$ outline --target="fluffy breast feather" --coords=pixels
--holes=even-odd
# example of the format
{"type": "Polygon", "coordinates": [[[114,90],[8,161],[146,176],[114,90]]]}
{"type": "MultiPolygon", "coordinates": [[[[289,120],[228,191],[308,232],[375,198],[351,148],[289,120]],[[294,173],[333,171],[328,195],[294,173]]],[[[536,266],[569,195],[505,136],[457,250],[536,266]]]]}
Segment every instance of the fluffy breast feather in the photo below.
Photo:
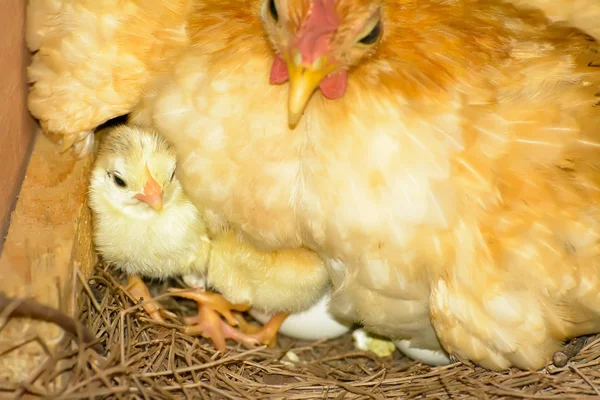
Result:
{"type": "MultiPolygon", "coordinates": [[[[172,74],[156,81],[133,121],[154,123],[176,146],[182,166],[182,181],[215,229],[225,223],[235,226],[263,247],[292,247],[304,243],[324,251],[335,249],[336,256],[349,256],[356,244],[347,239],[362,236],[359,232],[369,232],[368,248],[377,248],[384,238],[406,249],[418,228],[446,229],[456,222],[458,206],[466,194],[482,203],[497,201],[497,188],[490,182],[493,172],[489,165],[511,146],[522,149],[520,155],[535,149],[535,135],[548,135],[548,124],[559,122],[565,132],[574,132],[576,123],[563,106],[567,102],[593,102],[593,88],[585,89],[586,75],[578,75],[580,63],[556,44],[557,37],[573,31],[555,31],[556,38],[534,41],[525,39],[537,29],[514,17],[512,31],[479,13],[475,23],[466,26],[462,37],[467,48],[452,47],[446,59],[434,51],[421,61],[417,72],[404,55],[414,54],[419,34],[405,33],[414,43],[381,51],[379,58],[352,71],[347,95],[342,100],[330,101],[315,93],[301,124],[292,132],[286,127],[286,86],[268,86],[268,73],[272,54],[258,23],[240,17],[230,23],[227,39],[210,43],[200,34],[214,29],[207,25],[195,37],[199,45],[178,62],[172,74]],[[499,29],[494,41],[484,35],[468,36],[486,23],[499,29]],[[490,65],[456,64],[474,50],[480,54],[472,60],[487,60],[490,65]],[[488,158],[475,161],[477,152],[483,152],[488,158]],[[539,125],[533,130],[527,127],[528,120],[539,125]],[[475,145],[478,151],[465,152],[475,145]],[[370,236],[376,230],[380,238],[370,236]],[[591,95],[583,101],[582,93],[591,95]]],[[[576,38],[574,42],[584,51],[585,41],[576,38]]],[[[556,141],[573,140],[568,135],[550,139],[556,141]]],[[[445,26],[449,33],[457,27],[445,26]]]]}

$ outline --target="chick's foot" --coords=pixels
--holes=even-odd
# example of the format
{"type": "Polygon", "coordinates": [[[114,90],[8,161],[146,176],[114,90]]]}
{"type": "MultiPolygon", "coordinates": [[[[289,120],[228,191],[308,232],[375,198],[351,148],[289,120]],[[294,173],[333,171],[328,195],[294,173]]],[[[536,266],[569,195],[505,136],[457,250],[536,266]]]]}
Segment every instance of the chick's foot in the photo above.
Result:
{"type": "Polygon", "coordinates": [[[259,343],[274,347],[277,342],[277,334],[282,324],[289,315],[288,313],[279,312],[274,314],[268,322],[261,327],[247,322],[240,314],[236,314],[239,326],[242,331],[259,342],[259,343]]]}
{"type": "Polygon", "coordinates": [[[225,350],[226,346],[225,340],[229,338],[239,342],[251,345],[256,345],[260,342],[251,335],[246,334],[233,327],[238,324],[236,317],[234,317],[233,312],[242,312],[247,311],[250,307],[246,305],[232,304],[221,295],[216,293],[200,290],[192,292],[176,292],[171,294],[175,297],[181,297],[196,301],[198,304],[198,315],[184,319],[187,326],[184,332],[190,335],[200,335],[212,341],[217,350],[225,350]],[[225,318],[225,322],[221,317],[225,318]]]}
{"type": "Polygon", "coordinates": [[[148,288],[139,276],[135,275],[129,275],[127,278],[127,286],[123,289],[128,292],[138,301],[148,301],[143,306],[143,308],[152,319],[159,322],[165,322],[161,315],[161,311],[164,311],[162,307],[155,301],[150,301],[152,298],[148,288]]]}
{"type": "Polygon", "coordinates": [[[200,305],[198,315],[189,319],[194,322],[188,325],[184,332],[193,336],[199,335],[212,341],[217,350],[226,350],[226,339],[231,339],[249,345],[256,345],[260,342],[252,336],[244,333],[233,327],[223,320],[217,312],[207,307],[200,305]]]}

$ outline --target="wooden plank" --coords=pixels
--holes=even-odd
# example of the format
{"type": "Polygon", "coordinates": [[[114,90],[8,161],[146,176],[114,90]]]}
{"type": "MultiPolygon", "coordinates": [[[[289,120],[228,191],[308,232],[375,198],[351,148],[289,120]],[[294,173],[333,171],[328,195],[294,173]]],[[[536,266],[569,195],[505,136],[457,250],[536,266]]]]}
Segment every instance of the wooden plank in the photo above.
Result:
{"type": "MultiPolygon", "coordinates": [[[[24,44],[25,1],[17,0],[2,1],[2,11],[0,15],[0,68],[0,96],[3,100],[0,104],[0,232],[0,238],[4,238],[8,225],[10,212],[13,208],[24,174],[34,135],[34,122],[26,108],[27,84],[26,67],[30,61],[30,55],[24,44]]],[[[4,242],[0,239],[0,253],[4,242]]]]}
{"type": "MultiPolygon", "coordinates": [[[[85,276],[89,276],[96,261],[91,239],[91,215],[85,199],[92,162],[91,156],[78,162],[69,153],[59,154],[58,147],[40,132],[37,135],[15,210],[12,215],[8,234],[0,260],[0,290],[8,296],[31,296],[43,304],[58,308],[74,317],[77,294],[75,268],[78,267],[85,276]]],[[[0,333],[0,352],[27,337],[39,336],[51,349],[64,338],[64,332],[52,324],[17,318],[10,320],[0,333]]],[[[47,357],[42,348],[38,343],[31,343],[0,358],[0,380],[19,381],[26,379],[47,357]]]]}

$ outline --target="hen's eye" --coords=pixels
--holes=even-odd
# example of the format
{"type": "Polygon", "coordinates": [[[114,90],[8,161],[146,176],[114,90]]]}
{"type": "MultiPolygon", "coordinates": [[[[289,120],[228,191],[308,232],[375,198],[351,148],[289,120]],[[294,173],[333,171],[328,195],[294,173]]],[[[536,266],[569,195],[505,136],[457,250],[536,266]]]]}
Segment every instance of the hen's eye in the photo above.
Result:
{"type": "Polygon", "coordinates": [[[375,44],[380,35],[381,31],[380,22],[377,22],[377,23],[369,33],[361,39],[360,38],[359,43],[369,45],[375,44]]]}
{"type": "Polygon", "coordinates": [[[277,9],[275,4],[275,0],[267,0],[268,2],[269,13],[276,23],[278,20],[278,14],[277,9]]]}

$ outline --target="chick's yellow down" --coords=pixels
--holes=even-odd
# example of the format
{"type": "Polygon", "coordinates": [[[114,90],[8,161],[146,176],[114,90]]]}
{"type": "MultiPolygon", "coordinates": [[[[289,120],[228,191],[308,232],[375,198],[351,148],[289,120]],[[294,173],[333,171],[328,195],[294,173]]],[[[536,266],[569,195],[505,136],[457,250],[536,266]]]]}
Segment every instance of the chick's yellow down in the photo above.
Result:
{"type": "Polygon", "coordinates": [[[64,150],[72,146],[76,155],[85,156],[91,152],[94,143],[93,128],[117,116],[127,114],[139,100],[144,85],[151,74],[169,66],[166,62],[187,43],[185,24],[188,11],[188,0],[28,0],[26,20],[26,39],[28,47],[34,54],[28,72],[31,88],[28,99],[29,110],[39,121],[44,131],[52,138],[60,141],[64,150]]]}
{"type": "MultiPolygon", "coordinates": [[[[331,287],[326,267],[320,257],[312,251],[304,248],[284,249],[273,251],[261,251],[230,230],[215,235],[212,241],[213,248],[209,265],[208,280],[211,287],[216,289],[233,303],[248,304],[267,313],[282,313],[286,315],[307,310],[325,295],[326,290],[331,287]]],[[[218,228],[214,232],[221,232],[218,228]]]]}
{"type": "MultiPolygon", "coordinates": [[[[176,160],[174,152],[169,143],[153,131],[133,126],[122,125],[102,132],[102,140],[91,176],[88,197],[93,216],[93,238],[96,249],[105,261],[127,273],[129,288],[133,294],[149,300],[150,294],[138,275],[161,279],[175,276],[184,275],[184,280],[194,282],[198,286],[203,286],[210,253],[210,244],[205,223],[197,209],[186,196],[175,174],[176,160]]],[[[162,320],[157,303],[148,303],[146,309],[155,320],[162,320]]]]}
{"type": "MultiPolygon", "coordinates": [[[[271,340],[275,333],[273,325],[277,325],[277,319],[253,337],[243,334],[220,319],[217,312],[226,317],[228,323],[238,324],[231,311],[245,311],[247,306],[232,304],[216,293],[204,292],[205,281],[209,263],[211,247],[206,226],[198,210],[184,193],[176,174],[176,158],[172,146],[154,131],[130,125],[122,125],[104,132],[99,136],[103,137],[92,173],[89,191],[89,202],[94,218],[93,238],[97,250],[104,260],[128,273],[128,288],[133,295],[149,300],[151,295],[139,275],[160,279],[182,275],[185,282],[198,287],[198,291],[190,293],[174,293],[175,296],[186,297],[197,301],[199,305],[199,315],[189,319],[188,332],[202,335],[213,340],[218,349],[225,349],[225,338],[230,338],[251,344],[271,340]]],[[[148,302],[145,308],[152,318],[161,321],[160,308],[155,302],[148,302]]]]}
{"type": "MultiPolygon", "coordinates": [[[[128,273],[129,290],[137,297],[151,298],[149,292],[139,275],[160,279],[182,275],[185,282],[200,289],[192,293],[174,293],[173,295],[189,298],[199,303],[199,315],[189,319],[188,333],[199,334],[212,339],[218,349],[224,349],[226,337],[250,344],[275,342],[277,330],[289,312],[307,308],[312,304],[313,297],[322,295],[328,282],[328,276],[322,261],[313,252],[298,250],[269,254],[261,252],[249,246],[241,246],[230,232],[217,237],[212,248],[204,219],[183,190],[176,174],[176,158],[172,146],[154,131],[133,125],[122,125],[104,131],[92,174],[89,192],[89,203],[94,215],[93,239],[99,253],[105,261],[128,273]],[[241,304],[255,305],[265,311],[279,313],[261,329],[256,330],[245,324],[240,314],[234,317],[233,312],[246,311],[249,307],[241,304]],[[317,266],[315,275],[306,270],[307,277],[300,283],[294,279],[295,268],[305,264],[317,266]],[[240,305],[233,304],[217,294],[203,291],[207,285],[227,294],[227,298],[240,305]],[[218,318],[217,312],[225,316],[229,324],[242,323],[243,334],[218,318]],[[295,290],[301,290],[310,296],[299,298],[288,294],[295,290]]],[[[153,319],[162,320],[159,306],[152,302],[145,307],[153,319]]]]}
{"type": "MultiPolygon", "coordinates": [[[[318,302],[330,287],[330,281],[326,267],[322,259],[314,252],[305,248],[281,249],[273,251],[261,250],[246,241],[240,233],[221,225],[215,225],[213,230],[212,249],[207,275],[207,284],[223,295],[229,302],[237,304],[247,304],[263,312],[273,314],[272,318],[260,329],[251,326],[238,314],[236,318],[242,331],[256,342],[275,346],[278,331],[289,314],[305,311],[318,302]]],[[[190,332],[196,332],[192,328],[190,332]]]]}
{"type": "Polygon", "coordinates": [[[428,0],[394,1],[366,0],[249,0],[242,8],[237,1],[196,1],[188,23],[192,46],[167,73],[153,81],[132,120],[154,126],[175,145],[181,169],[181,182],[203,214],[212,234],[230,230],[246,243],[265,251],[308,247],[324,259],[336,290],[331,308],[340,316],[362,322],[366,329],[428,350],[445,350],[454,357],[498,370],[514,365],[526,369],[542,368],[564,339],[600,330],[600,213],[600,107],[600,59],[598,42],[579,30],[552,24],[541,11],[516,7],[500,0],[428,0]]]}

